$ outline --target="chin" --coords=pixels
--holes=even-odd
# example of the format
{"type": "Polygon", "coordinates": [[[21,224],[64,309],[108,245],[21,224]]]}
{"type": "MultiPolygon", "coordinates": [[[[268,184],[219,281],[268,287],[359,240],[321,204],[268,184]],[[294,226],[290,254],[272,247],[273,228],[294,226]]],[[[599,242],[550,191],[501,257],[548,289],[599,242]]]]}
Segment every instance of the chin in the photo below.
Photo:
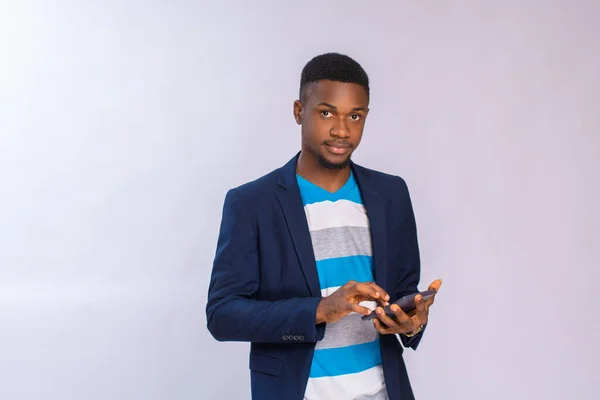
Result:
{"type": "Polygon", "coordinates": [[[337,160],[332,160],[321,153],[318,154],[317,160],[320,166],[327,169],[337,170],[346,168],[350,163],[351,159],[351,155],[348,155],[345,159],[341,161],[337,160]]]}

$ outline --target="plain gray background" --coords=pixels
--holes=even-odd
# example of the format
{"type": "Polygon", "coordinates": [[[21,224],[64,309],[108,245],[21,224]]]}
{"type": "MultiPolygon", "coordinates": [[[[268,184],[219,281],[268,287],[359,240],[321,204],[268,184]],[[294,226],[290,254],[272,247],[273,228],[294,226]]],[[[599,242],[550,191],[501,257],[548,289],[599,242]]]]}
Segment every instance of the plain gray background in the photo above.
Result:
{"type": "Polygon", "coordinates": [[[13,400],[249,399],[248,344],[215,342],[205,328],[206,295],[225,191],[282,165],[299,150],[299,129],[291,116],[302,66],[312,57],[326,51],[344,52],[361,62],[372,80],[371,110],[356,162],[406,178],[413,198],[422,254],[422,287],[437,277],[445,279],[419,351],[405,353],[410,375],[418,399],[596,399],[600,351],[598,341],[600,310],[595,290],[599,283],[600,178],[600,1],[307,1],[303,2],[259,1],[2,1],[0,10],[0,399],[13,400]]]}

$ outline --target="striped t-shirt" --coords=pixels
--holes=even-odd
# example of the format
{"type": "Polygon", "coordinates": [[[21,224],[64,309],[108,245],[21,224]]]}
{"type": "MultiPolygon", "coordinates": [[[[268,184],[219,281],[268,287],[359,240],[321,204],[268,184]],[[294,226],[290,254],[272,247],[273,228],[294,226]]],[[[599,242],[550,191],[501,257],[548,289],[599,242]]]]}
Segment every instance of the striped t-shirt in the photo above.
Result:
{"type": "MultiPolygon", "coordinates": [[[[335,194],[317,186],[298,175],[297,178],[310,231],[322,296],[328,296],[348,281],[366,282],[374,280],[373,274],[372,251],[369,221],[364,208],[360,191],[353,174],[349,179],[335,194]]],[[[352,313],[335,323],[327,323],[324,338],[316,345],[304,400],[384,400],[388,399],[382,368],[378,333],[371,322],[362,321],[360,314],[352,313]]],[[[374,309],[375,302],[363,302],[361,305],[374,309]]]]}

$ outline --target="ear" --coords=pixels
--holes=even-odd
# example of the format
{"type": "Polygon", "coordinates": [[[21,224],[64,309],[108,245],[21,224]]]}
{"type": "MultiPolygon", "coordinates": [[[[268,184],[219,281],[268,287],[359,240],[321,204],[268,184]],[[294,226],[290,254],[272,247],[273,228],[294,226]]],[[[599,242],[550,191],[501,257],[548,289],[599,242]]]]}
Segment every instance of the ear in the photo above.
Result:
{"type": "Polygon", "coordinates": [[[302,125],[303,109],[302,103],[299,100],[295,100],[293,106],[293,112],[295,120],[298,125],[302,125]]]}

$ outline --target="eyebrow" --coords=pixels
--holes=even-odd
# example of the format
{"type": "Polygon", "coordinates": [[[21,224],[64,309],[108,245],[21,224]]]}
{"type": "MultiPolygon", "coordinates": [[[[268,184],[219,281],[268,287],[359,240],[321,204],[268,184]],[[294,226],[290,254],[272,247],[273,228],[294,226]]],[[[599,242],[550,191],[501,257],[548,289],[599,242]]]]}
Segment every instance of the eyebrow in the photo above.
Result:
{"type": "MultiPolygon", "coordinates": [[[[331,104],[324,102],[320,102],[322,103],[317,104],[317,107],[321,106],[325,106],[332,109],[337,110],[337,107],[331,104]]],[[[366,108],[364,107],[356,107],[351,110],[353,111],[366,111],[366,108]]]]}

